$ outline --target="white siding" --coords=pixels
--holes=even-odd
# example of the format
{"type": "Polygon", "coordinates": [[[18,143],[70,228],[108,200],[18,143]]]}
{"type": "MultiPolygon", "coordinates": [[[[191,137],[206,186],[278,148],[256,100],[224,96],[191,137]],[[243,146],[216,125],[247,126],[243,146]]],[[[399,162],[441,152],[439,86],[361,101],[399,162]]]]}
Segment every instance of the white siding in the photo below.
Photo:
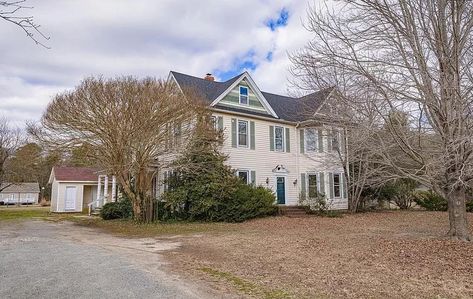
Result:
{"type": "MultiPolygon", "coordinates": [[[[222,152],[228,156],[227,164],[236,170],[242,170],[255,171],[256,176],[255,183],[268,188],[276,192],[276,176],[285,176],[286,200],[286,205],[298,205],[301,188],[301,173],[320,172],[325,172],[325,188],[327,195],[330,186],[328,178],[328,172],[343,173],[343,169],[335,152],[331,153],[323,152],[325,153],[300,153],[300,129],[293,125],[283,124],[276,122],[254,118],[250,116],[238,116],[230,114],[213,112],[213,115],[223,117],[223,126],[225,139],[222,148],[222,152]],[[231,134],[231,122],[232,118],[250,121],[254,121],[255,125],[255,149],[236,147],[232,147],[231,134]],[[290,139],[290,152],[270,151],[270,126],[281,126],[289,129],[290,139]],[[287,170],[287,174],[277,174],[272,171],[279,165],[282,166],[287,170]]],[[[329,200],[330,207],[333,209],[347,209],[347,198],[337,199],[329,200]]],[[[165,169],[161,169],[158,184],[161,185],[163,178],[163,173],[165,169]]],[[[326,136],[323,141],[325,150],[326,151],[328,143],[326,136]]],[[[172,155],[166,155],[163,160],[167,162],[172,155]]]]}
{"type": "MultiPolygon", "coordinates": [[[[57,194],[52,194],[51,207],[52,212],[82,212],[84,188],[84,184],[79,183],[57,182],[57,194]],[[75,210],[71,211],[65,211],[65,195],[66,187],[76,187],[76,199],[75,210]],[[53,198],[55,202],[53,206],[53,198]]],[[[53,185],[54,188],[54,182],[53,185]]]]}

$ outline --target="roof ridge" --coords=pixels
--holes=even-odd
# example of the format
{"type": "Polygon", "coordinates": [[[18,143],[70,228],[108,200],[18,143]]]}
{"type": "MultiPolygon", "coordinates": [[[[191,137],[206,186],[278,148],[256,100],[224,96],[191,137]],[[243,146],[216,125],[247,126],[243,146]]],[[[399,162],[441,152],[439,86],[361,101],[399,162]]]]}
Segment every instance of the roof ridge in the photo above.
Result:
{"type": "Polygon", "coordinates": [[[243,72],[235,76],[224,81],[211,81],[207,80],[204,78],[199,77],[192,75],[170,70],[172,71],[169,72],[173,73],[190,77],[201,80],[205,81],[210,82],[216,83],[223,84],[236,79],[242,76],[245,72],[243,72]]]}

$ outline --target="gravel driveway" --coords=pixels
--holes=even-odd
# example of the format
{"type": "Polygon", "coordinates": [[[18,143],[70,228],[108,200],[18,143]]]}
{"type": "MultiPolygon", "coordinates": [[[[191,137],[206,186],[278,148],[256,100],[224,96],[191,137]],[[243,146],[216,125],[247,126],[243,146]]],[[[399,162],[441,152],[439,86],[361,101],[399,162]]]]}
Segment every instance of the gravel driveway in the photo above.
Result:
{"type": "Polygon", "coordinates": [[[159,251],[175,248],[180,243],[147,239],[124,239],[100,233],[90,229],[77,227],[69,223],[53,223],[42,221],[29,221],[25,222],[0,222],[0,298],[168,298],[213,298],[200,287],[182,281],[177,277],[163,272],[163,261],[159,251]]]}

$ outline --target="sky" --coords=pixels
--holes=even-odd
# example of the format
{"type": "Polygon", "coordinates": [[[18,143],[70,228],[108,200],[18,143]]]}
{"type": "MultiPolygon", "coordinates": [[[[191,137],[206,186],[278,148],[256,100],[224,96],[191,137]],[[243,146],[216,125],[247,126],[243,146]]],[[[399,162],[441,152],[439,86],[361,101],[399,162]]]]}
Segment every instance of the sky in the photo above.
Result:
{"type": "Polygon", "coordinates": [[[312,36],[302,26],[310,3],[305,0],[245,0],[233,1],[211,0],[189,1],[163,0],[27,0],[25,4],[34,8],[24,10],[24,15],[33,15],[36,23],[40,23],[42,32],[51,38],[44,42],[50,49],[36,45],[16,26],[0,20],[0,100],[0,115],[9,119],[12,124],[22,127],[26,121],[38,121],[51,98],[56,94],[74,88],[85,77],[102,75],[107,77],[128,76],[166,78],[171,70],[202,77],[211,72],[218,81],[224,81],[244,71],[249,72],[261,90],[287,95],[290,75],[288,55],[304,46],[312,36]]]}

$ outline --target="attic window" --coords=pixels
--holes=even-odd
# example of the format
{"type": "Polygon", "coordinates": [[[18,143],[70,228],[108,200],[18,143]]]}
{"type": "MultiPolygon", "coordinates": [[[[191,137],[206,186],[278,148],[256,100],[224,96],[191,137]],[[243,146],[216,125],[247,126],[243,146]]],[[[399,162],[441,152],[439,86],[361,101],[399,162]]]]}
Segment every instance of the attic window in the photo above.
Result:
{"type": "Polygon", "coordinates": [[[239,103],[243,105],[248,105],[249,101],[248,87],[244,86],[239,86],[239,103]]]}

